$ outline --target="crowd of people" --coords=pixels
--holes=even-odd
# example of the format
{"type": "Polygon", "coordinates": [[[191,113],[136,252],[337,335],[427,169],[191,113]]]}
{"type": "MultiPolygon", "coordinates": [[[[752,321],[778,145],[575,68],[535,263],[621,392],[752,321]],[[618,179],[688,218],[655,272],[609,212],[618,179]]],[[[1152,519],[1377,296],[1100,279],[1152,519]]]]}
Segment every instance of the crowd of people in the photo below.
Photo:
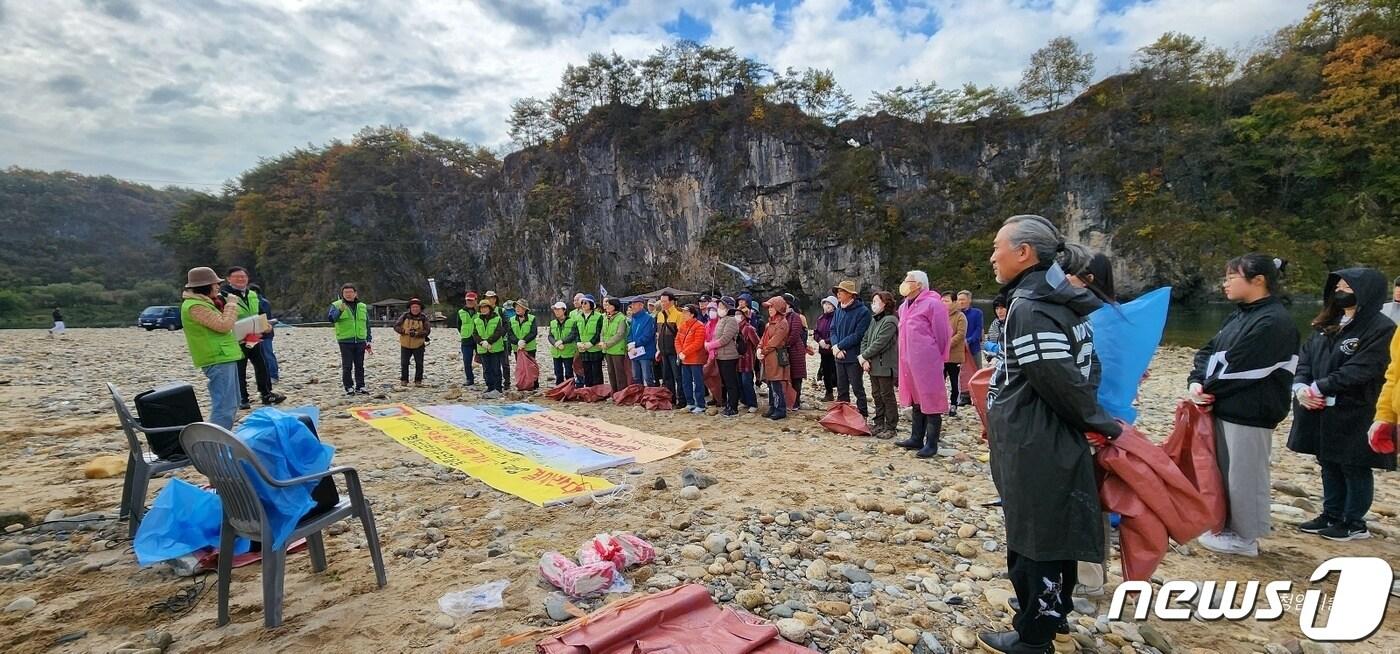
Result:
{"type": "MultiPolygon", "coordinates": [[[[981,645],[990,651],[1048,653],[1067,633],[1074,592],[1102,590],[1109,529],[1099,502],[1092,454],[1113,444],[1134,417],[1104,408],[1098,379],[1119,364],[1119,353],[1094,347],[1095,322],[1118,303],[1109,257],[1071,243],[1043,216],[1023,215],[1007,219],[995,237],[989,264],[1000,288],[988,323],[968,292],[940,293],[923,271],[908,271],[895,292],[876,290],[863,297],[858,281],[841,281],[821,303],[821,314],[810,329],[794,295],[778,294],[761,301],[745,291],[682,304],[674,294],[602,299],[583,293],[552,305],[545,324],[539,325],[525,300],[503,301],[493,292],[466,292],[456,325],[466,386],[474,386],[480,365],[487,400],[502,396],[513,356],[535,358],[541,333],[553,365],[554,384],[666,387],[676,410],[702,414],[713,404],[724,417],[759,411],[760,395],[768,396],[763,416],[777,421],[802,408],[808,355],[815,355],[824,401],[852,402],[877,437],[893,438],[899,430],[900,407],[909,408],[912,425],[897,445],[925,458],[937,455],[943,421],[971,402],[969,380],[978,368],[993,367],[985,408],[991,472],[1005,517],[1008,572],[1019,608],[1011,631],[980,634],[981,645]]],[[[1396,417],[1400,414],[1400,279],[1395,279],[1392,302],[1383,304],[1388,283],[1379,271],[1355,267],[1329,274],[1311,334],[1303,344],[1283,300],[1284,261],[1258,253],[1233,258],[1226,264],[1220,289],[1238,307],[1197,354],[1185,385],[1187,400],[1211,409],[1228,507],[1224,530],[1201,535],[1201,546],[1223,554],[1257,556],[1260,539],[1270,533],[1270,455],[1274,431],[1291,412],[1293,420],[1286,446],[1318,460],[1323,491],[1323,512],[1298,528],[1338,542],[1365,538],[1376,469],[1395,470],[1396,417]]],[[[282,401],[262,380],[277,371],[254,358],[271,350],[270,339],[241,343],[232,337],[232,325],[261,300],[240,267],[229,270],[227,283],[208,268],[191,269],[181,310],[192,359],[208,378],[215,423],[231,426],[246,359],[251,361],[264,403],[282,401]]],[[[364,355],[372,350],[369,312],[348,283],[328,312],[341,353],[345,393],[364,393],[364,355]]],[[[433,328],[416,298],[393,326],[401,345],[401,383],[422,383],[424,349],[433,328]]]]}

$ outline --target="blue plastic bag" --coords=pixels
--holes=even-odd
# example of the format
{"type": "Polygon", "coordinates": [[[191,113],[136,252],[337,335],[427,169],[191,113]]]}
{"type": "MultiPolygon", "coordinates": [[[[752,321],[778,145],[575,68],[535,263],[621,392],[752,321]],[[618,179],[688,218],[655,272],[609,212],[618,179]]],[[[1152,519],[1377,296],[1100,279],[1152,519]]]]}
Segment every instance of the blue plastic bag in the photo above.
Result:
{"type": "Polygon", "coordinates": [[[1162,337],[1170,301],[1170,287],[1164,287],[1150,292],[1130,302],[1114,306],[1107,305],[1090,314],[1089,319],[1093,329],[1094,347],[1101,364],[1102,374],[1098,391],[1098,402],[1114,417],[1131,424],[1135,422],[1137,412],[1133,405],[1142,376],[1148,368],[1162,337]]]}
{"type": "MultiPolygon", "coordinates": [[[[263,466],[274,479],[288,479],[327,470],[334,454],[334,447],[323,443],[298,419],[297,414],[310,415],[314,424],[318,424],[319,412],[315,407],[302,407],[286,411],[268,407],[256,410],[246,417],[236,434],[258,457],[263,466]]],[[[298,522],[316,504],[310,493],[318,482],[313,481],[293,487],[277,488],[263,482],[255,470],[248,469],[248,473],[263,504],[272,530],[273,543],[263,543],[263,547],[285,547],[286,541],[298,522]]]]}
{"type": "MultiPolygon", "coordinates": [[[[221,501],[216,493],[204,490],[174,477],[159,493],[149,511],[143,517],[133,544],[139,565],[146,566],[185,555],[207,547],[218,547],[222,515],[221,501]]],[[[235,554],[247,552],[250,548],[250,541],[240,538],[236,541],[235,554]]]]}

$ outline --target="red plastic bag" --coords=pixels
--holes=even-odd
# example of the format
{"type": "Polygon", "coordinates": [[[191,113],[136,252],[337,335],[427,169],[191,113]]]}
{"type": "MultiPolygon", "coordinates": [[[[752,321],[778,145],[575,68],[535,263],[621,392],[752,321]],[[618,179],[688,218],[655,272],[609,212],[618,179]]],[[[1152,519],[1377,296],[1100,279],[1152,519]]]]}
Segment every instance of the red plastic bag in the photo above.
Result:
{"type": "Polygon", "coordinates": [[[574,400],[578,392],[575,388],[575,380],[569,379],[545,392],[544,396],[561,402],[574,400]]]}
{"type": "Polygon", "coordinates": [[[639,384],[632,384],[613,394],[611,399],[617,406],[630,406],[638,404],[641,400],[645,387],[639,384]]]}
{"type": "Polygon", "coordinates": [[[716,358],[711,358],[702,368],[703,383],[710,395],[710,399],[719,404],[723,404],[723,385],[716,358]]]}
{"type": "Polygon", "coordinates": [[[988,437],[987,432],[987,402],[991,378],[995,370],[994,366],[980,369],[973,374],[969,381],[969,391],[972,397],[972,402],[982,426],[981,438],[985,443],[988,437]]]}
{"type": "Polygon", "coordinates": [[[829,431],[840,434],[859,436],[870,436],[871,432],[864,417],[860,414],[858,409],[849,402],[836,401],[818,422],[829,431]]]}
{"type": "Polygon", "coordinates": [[[647,387],[642,391],[640,403],[643,407],[649,410],[665,411],[673,409],[673,401],[674,397],[670,391],[663,387],[647,387]]]}
{"type": "Polygon", "coordinates": [[[608,399],[612,393],[612,389],[610,385],[605,383],[582,389],[578,391],[576,399],[580,399],[586,402],[596,402],[608,399]]]}
{"type": "Polygon", "coordinates": [[[1210,530],[1217,532],[1223,529],[1227,514],[1227,500],[1225,496],[1223,477],[1217,464],[1214,421],[1213,416],[1207,408],[1199,406],[1187,400],[1182,400],[1176,409],[1173,430],[1161,447],[1199,492],[1209,505],[1212,518],[1210,530]]]}
{"type": "Polygon", "coordinates": [[[524,351],[517,351],[516,356],[515,382],[517,390],[523,391],[535,389],[538,384],[539,368],[534,358],[524,351]]]}

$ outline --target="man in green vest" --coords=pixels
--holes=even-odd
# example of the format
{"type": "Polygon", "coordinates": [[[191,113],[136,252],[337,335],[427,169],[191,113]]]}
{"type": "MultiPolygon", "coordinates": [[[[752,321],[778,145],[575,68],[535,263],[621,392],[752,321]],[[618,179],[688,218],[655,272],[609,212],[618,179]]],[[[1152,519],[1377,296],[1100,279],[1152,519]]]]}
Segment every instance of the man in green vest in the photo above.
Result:
{"type": "Polygon", "coordinates": [[[342,382],[346,395],[367,394],[364,377],[364,355],[372,353],[372,334],[370,330],[368,305],[359,299],[357,290],[353,284],[346,283],[342,286],[340,298],[332,304],[328,312],[328,319],[333,324],[340,351],[342,372],[342,382]]]}
{"type": "MultiPolygon", "coordinates": [[[[524,353],[532,359],[536,359],[537,341],[538,331],[536,325],[535,317],[530,313],[527,301],[522,298],[513,303],[514,311],[513,318],[508,319],[515,351],[524,353]]],[[[525,390],[533,390],[538,388],[538,377],[533,387],[525,390]]]]}
{"type": "MultiPolygon", "coordinates": [[[[252,344],[242,343],[246,355],[238,364],[240,392],[240,409],[246,410],[250,408],[250,404],[246,381],[248,363],[251,363],[254,370],[256,386],[263,405],[272,405],[280,403],[285,400],[285,396],[273,391],[272,383],[262,342],[252,344]]],[[[221,289],[228,300],[238,305],[238,319],[242,320],[261,314],[261,302],[258,292],[250,288],[250,276],[245,268],[236,266],[226,271],[226,282],[221,289]]]]}
{"type": "Polygon", "coordinates": [[[483,302],[479,305],[476,324],[477,334],[477,353],[482,363],[487,391],[481,396],[485,399],[495,399],[500,397],[504,389],[503,382],[501,360],[505,355],[507,335],[507,327],[501,316],[497,313],[494,304],[489,302],[483,302]]]}
{"type": "Polygon", "coordinates": [[[572,376],[572,368],[573,360],[577,354],[577,342],[578,338],[577,321],[568,315],[566,305],[562,302],[557,302],[552,306],[553,318],[548,325],[550,353],[553,363],[555,384],[559,385],[572,376]]]}
{"type": "Polygon", "coordinates": [[[243,351],[233,334],[234,323],[238,320],[238,303],[232,300],[225,302],[217,289],[222,281],[210,267],[197,267],[188,271],[180,311],[185,339],[193,364],[203,372],[207,379],[211,406],[209,422],[231,430],[239,402],[238,381],[238,364],[244,357],[243,351]]]}
{"type": "Polygon", "coordinates": [[[629,330],[628,319],[622,308],[622,302],[617,298],[609,298],[604,301],[604,313],[601,343],[607,370],[608,381],[614,392],[620,391],[631,383],[630,374],[630,363],[627,356],[627,338],[629,330]]]}
{"type": "Polygon", "coordinates": [[[603,374],[603,361],[605,357],[601,341],[602,336],[603,316],[596,311],[596,300],[590,295],[585,295],[581,301],[578,318],[579,344],[579,356],[583,369],[582,386],[592,387],[604,383],[603,374]]]}
{"type": "Polygon", "coordinates": [[[476,382],[474,372],[473,361],[476,356],[477,305],[478,295],[473,291],[467,291],[464,297],[464,307],[458,311],[458,326],[460,338],[460,346],[464,367],[466,387],[474,386],[476,382]]]}

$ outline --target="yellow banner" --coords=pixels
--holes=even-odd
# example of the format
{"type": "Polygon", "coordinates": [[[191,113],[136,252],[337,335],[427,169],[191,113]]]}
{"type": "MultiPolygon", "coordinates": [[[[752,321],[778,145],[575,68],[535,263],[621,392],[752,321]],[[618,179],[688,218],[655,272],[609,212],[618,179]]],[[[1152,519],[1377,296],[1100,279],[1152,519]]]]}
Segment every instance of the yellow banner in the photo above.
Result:
{"type": "Polygon", "coordinates": [[[702,444],[698,438],[686,441],[656,435],[617,425],[601,420],[577,416],[553,410],[521,414],[507,418],[508,422],[531,428],[561,437],[600,452],[634,457],[637,463],[648,463],[672,456],[687,450],[700,448],[702,444]]]}
{"type": "Polygon", "coordinates": [[[541,466],[530,459],[503,449],[469,431],[417,411],[405,404],[359,407],[349,409],[352,416],[385,433],[398,442],[439,464],[459,470],[498,490],[517,496],[540,507],[563,502],[580,495],[605,495],[619,489],[603,478],[567,473],[541,466]]]}

